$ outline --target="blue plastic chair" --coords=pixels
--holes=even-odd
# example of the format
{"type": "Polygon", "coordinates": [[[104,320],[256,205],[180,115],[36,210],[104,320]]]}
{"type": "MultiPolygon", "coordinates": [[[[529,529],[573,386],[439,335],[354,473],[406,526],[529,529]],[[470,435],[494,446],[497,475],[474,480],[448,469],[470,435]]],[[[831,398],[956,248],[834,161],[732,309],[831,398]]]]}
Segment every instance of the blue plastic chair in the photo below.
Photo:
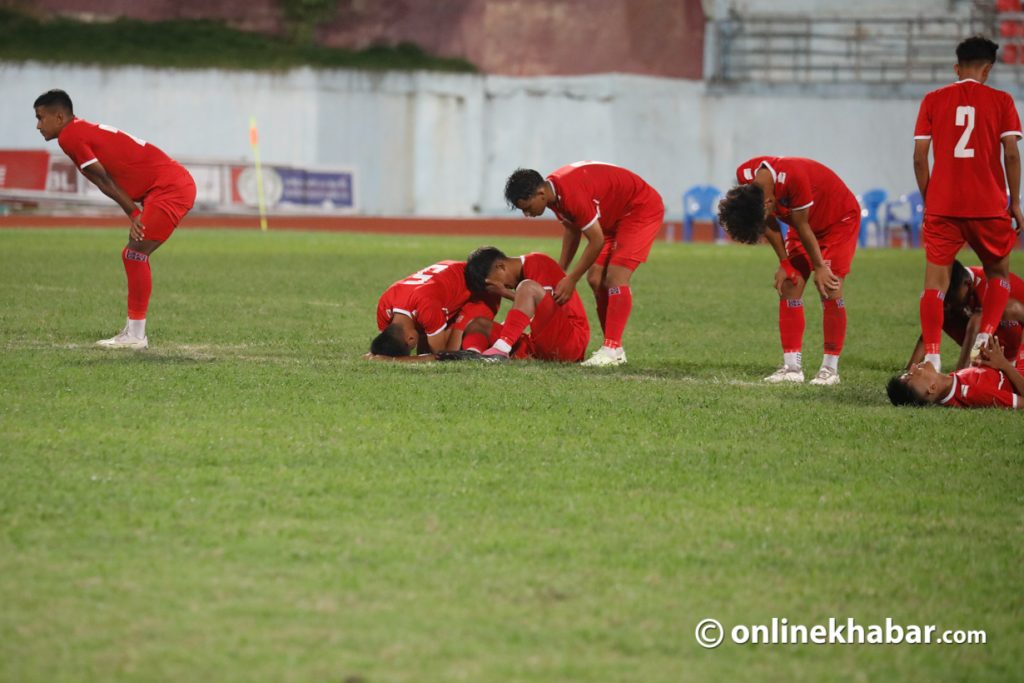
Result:
{"type": "Polygon", "coordinates": [[[695,185],[687,190],[683,195],[683,239],[688,242],[692,241],[693,233],[693,225],[695,220],[711,222],[714,228],[714,235],[716,240],[721,239],[723,235],[717,216],[718,204],[723,194],[718,188],[708,185],[695,185]]]}
{"type": "Polygon", "coordinates": [[[883,233],[888,244],[889,234],[892,227],[896,226],[906,230],[908,234],[908,242],[911,247],[918,247],[920,240],[920,233],[923,222],[924,204],[920,192],[915,190],[887,203],[886,207],[883,233]]]}
{"type": "Polygon", "coordinates": [[[882,224],[880,218],[880,212],[888,197],[887,192],[879,187],[867,191],[857,198],[861,206],[861,221],[859,241],[861,247],[868,246],[869,228],[872,224],[880,237],[883,233],[882,224]]]}

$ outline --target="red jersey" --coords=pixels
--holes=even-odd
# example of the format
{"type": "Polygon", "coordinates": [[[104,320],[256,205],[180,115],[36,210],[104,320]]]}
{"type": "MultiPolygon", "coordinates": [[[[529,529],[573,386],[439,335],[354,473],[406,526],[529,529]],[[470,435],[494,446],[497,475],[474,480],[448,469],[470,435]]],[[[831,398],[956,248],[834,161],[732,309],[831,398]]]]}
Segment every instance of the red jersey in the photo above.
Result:
{"type": "Polygon", "coordinates": [[[768,170],[773,178],[776,204],[775,217],[789,225],[792,210],[808,209],[808,221],[815,235],[822,235],[832,226],[846,220],[851,221],[850,226],[859,225],[859,220],[855,221],[849,215],[859,216],[859,205],[854,195],[838,176],[829,168],[814,160],[796,157],[778,157],[762,156],[748,160],[738,167],[736,172],[738,184],[751,184],[757,171],[762,167],[768,170]]]}
{"type": "MultiPolygon", "coordinates": [[[[967,304],[974,309],[979,309],[987,291],[988,283],[988,279],[982,267],[978,266],[972,266],[967,268],[973,280],[974,292],[974,298],[967,304]]],[[[1014,273],[1010,273],[1008,280],[1010,285],[1010,298],[1024,302],[1024,281],[1014,273]]]]}
{"type": "Polygon", "coordinates": [[[80,170],[98,161],[105,169],[110,177],[135,201],[140,201],[154,188],[179,185],[186,169],[154,145],[110,126],[92,123],[76,117],[62,129],[57,139],[60,146],[80,170]]]}
{"type": "Polygon", "coordinates": [[[465,262],[446,260],[432,265],[394,283],[382,295],[378,303],[377,318],[379,330],[384,330],[392,321],[396,313],[407,315],[414,320],[416,328],[428,336],[433,336],[445,330],[450,319],[457,314],[470,298],[470,293],[465,284],[465,262]]]}
{"type": "Polygon", "coordinates": [[[619,220],[630,214],[664,210],[664,204],[660,195],[638,175],[624,168],[607,163],[588,161],[581,161],[559,168],[546,178],[552,183],[556,194],[556,204],[553,210],[558,219],[583,231],[599,221],[605,236],[616,235],[619,220]]]}
{"type": "MultiPolygon", "coordinates": [[[[963,408],[986,407],[1019,408],[1024,407],[1021,396],[1014,391],[1011,383],[1004,373],[989,367],[973,366],[952,373],[953,385],[948,395],[939,402],[942,406],[963,408]]],[[[1024,369],[1024,360],[1019,356],[1015,366],[1019,371],[1024,369]]]]}
{"type": "Polygon", "coordinates": [[[1008,207],[1007,187],[1002,161],[1002,139],[1007,136],[1021,136],[1021,125],[1013,99],[1005,92],[991,88],[971,79],[966,79],[928,93],[921,104],[914,134],[915,140],[932,140],[933,162],[925,200],[925,213],[943,216],[980,218],[1006,216],[1008,207]]]}
{"type": "MultiPolygon", "coordinates": [[[[546,254],[534,252],[520,257],[523,267],[521,275],[522,279],[529,279],[538,283],[550,294],[561,280],[565,277],[565,273],[555,260],[546,254]]],[[[574,291],[573,296],[561,307],[574,326],[584,329],[589,336],[589,325],[584,307],[578,293],[574,291]]]]}

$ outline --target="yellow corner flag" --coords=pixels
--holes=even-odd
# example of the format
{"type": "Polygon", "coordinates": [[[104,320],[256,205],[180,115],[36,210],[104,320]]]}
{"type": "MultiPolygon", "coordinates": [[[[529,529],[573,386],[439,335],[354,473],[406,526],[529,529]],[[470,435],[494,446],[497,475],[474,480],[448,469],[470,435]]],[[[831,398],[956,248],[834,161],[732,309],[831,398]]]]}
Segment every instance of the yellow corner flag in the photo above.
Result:
{"type": "Polygon", "coordinates": [[[250,119],[250,143],[253,149],[255,165],[257,185],[258,208],[260,217],[260,227],[262,231],[266,231],[268,227],[266,215],[266,210],[263,178],[259,150],[259,141],[256,120],[253,115],[250,119]]]}

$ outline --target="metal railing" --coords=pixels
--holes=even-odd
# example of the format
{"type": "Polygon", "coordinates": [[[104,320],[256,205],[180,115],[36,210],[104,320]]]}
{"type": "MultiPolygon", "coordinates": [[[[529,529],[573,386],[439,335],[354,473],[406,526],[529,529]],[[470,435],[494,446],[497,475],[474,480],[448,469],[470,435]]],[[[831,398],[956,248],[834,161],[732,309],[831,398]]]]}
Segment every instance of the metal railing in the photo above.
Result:
{"type": "Polygon", "coordinates": [[[951,77],[955,46],[962,39],[975,34],[990,36],[1000,44],[999,74],[1008,74],[1018,85],[1024,80],[1024,14],[998,14],[976,11],[961,17],[916,17],[871,19],[759,16],[738,16],[711,22],[713,49],[709,82],[720,85],[754,83],[779,84],[891,84],[948,82],[951,77]],[[1021,30],[1005,30],[1013,24],[1021,30]]]}

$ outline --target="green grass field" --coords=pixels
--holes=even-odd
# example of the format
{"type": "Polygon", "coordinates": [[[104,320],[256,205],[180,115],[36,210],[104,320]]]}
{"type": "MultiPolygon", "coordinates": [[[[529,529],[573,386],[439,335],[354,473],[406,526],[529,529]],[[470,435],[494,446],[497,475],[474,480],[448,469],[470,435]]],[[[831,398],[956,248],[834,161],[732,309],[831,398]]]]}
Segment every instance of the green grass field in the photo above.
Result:
{"type": "MultiPolygon", "coordinates": [[[[148,352],[107,353],[91,345],[124,324],[124,277],[119,258],[126,230],[1,230],[0,255],[0,681],[566,682],[1018,680],[1024,652],[1024,416],[1013,412],[891,408],[883,382],[904,363],[916,336],[922,255],[917,251],[863,251],[846,288],[850,323],[839,388],[759,385],[779,360],[770,249],[659,244],[634,280],[635,308],[626,339],[630,365],[591,372],[577,366],[371,363],[359,359],[374,332],[375,299],[390,282],[440,258],[461,258],[478,244],[493,242],[511,252],[557,249],[556,241],[182,230],[155,256],[148,352]],[[706,651],[695,643],[694,626],[708,616],[730,627],[782,618],[811,626],[835,618],[986,630],[987,645],[734,645],[706,651]]],[[[820,307],[809,306],[804,360],[813,372],[821,357],[820,307]]]]}

